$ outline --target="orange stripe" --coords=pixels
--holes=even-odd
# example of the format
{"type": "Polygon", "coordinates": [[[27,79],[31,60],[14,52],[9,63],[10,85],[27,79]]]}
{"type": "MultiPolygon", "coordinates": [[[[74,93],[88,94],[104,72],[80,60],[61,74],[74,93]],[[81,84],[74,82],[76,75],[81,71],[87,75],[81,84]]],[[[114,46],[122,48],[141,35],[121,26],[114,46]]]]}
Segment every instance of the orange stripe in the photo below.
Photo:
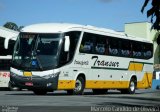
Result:
{"type": "Polygon", "coordinates": [[[152,84],[152,80],[153,74],[151,73],[145,73],[143,78],[142,81],[138,81],[137,84],[137,88],[142,89],[146,88],[150,88],[152,84]]]}
{"type": "Polygon", "coordinates": [[[141,63],[130,63],[128,70],[131,71],[142,71],[143,69],[143,64],[141,63]]]}
{"type": "Polygon", "coordinates": [[[99,81],[93,80],[95,81],[92,80],[88,80],[90,81],[86,81],[86,88],[89,89],[99,89],[97,88],[101,89],[105,89],[106,87],[106,89],[119,88],[128,88],[129,82],[130,81],[99,81]]]}
{"type": "MultiPolygon", "coordinates": [[[[97,80],[87,80],[85,86],[86,89],[115,89],[128,88],[129,86],[129,81],[115,81],[101,80],[103,81],[97,80]]],[[[143,78],[142,81],[138,81],[137,84],[137,88],[140,89],[149,88],[151,87],[153,74],[151,73],[145,73],[143,78]]],[[[73,80],[59,80],[58,83],[58,89],[61,90],[74,89],[75,87],[75,81],[73,80]]]]}
{"type": "Polygon", "coordinates": [[[74,89],[75,87],[75,81],[73,80],[59,80],[58,83],[58,89],[60,90],[62,90],[65,89],[63,90],[68,89],[74,89]]]}

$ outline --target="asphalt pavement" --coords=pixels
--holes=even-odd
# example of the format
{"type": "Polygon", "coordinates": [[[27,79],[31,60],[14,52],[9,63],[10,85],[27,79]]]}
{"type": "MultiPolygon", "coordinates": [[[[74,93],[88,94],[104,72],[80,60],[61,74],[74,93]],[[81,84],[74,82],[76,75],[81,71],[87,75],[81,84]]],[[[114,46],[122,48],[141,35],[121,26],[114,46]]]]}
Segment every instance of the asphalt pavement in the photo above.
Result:
{"type": "Polygon", "coordinates": [[[131,95],[127,94],[122,94],[118,91],[114,90],[109,90],[107,94],[99,95],[93,95],[92,91],[90,90],[85,90],[85,91],[84,95],[67,95],[66,91],[61,91],[51,92],[46,95],[39,95],[41,96],[34,95],[32,91],[25,91],[27,90],[21,91],[5,91],[1,90],[0,93],[0,107],[1,105],[0,111],[5,112],[29,112],[27,111],[33,112],[31,111],[38,112],[55,112],[60,111],[58,112],[68,111],[72,112],[81,111],[79,112],[86,111],[115,111],[119,109],[127,111],[136,111],[132,109],[134,109],[146,111],[147,108],[147,111],[160,111],[160,91],[158,90],[153,90],[150,89],[146,90],[137,90],[136,93],[131,95]]]}

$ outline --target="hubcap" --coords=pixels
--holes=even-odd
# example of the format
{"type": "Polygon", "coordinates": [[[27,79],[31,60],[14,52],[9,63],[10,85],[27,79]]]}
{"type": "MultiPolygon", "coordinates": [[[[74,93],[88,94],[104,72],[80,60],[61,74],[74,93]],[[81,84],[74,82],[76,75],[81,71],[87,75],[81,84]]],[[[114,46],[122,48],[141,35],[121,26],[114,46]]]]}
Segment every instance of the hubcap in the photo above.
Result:
{"type": "Polygon", "coordinates": [[[133,91],[134,91],[135,87],[135,83],[132,81],[130,84],[130,90],[133,91]]]}
{"type": "Polygon", "coordinates": [[[75,90],[74,88],[75,91],[80,91],[82,88],[82,84],[80,80],[76,80],[75,90]]]}

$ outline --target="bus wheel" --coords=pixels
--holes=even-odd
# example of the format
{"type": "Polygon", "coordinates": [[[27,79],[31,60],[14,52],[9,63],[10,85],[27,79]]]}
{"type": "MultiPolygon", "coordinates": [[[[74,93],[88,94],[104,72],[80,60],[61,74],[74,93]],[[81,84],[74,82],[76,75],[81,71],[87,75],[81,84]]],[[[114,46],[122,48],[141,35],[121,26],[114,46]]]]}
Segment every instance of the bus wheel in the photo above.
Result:
{"type": "Polygon", "coordinates": [[[10,87],[10,89],[9,87],[10,91],[20,91],[23,90],[17,87],[10,87]]]}
{"type": "Polygon", "coordinates": [[[47,93],[47,91],[45,90],[33,90],[34,94],[39,95],[46,95],[47,93]]]}
{"type": "Polygon", "coordinates": [[[75,88],[72,90],[67,90],[67,94],[72,95],[82,95],[85,87],[85,81],[82,77],[78,77],[75,84],[75,88]]]}
{"type": "Polygon", "coordinates": [[[94,95],[95,93],[95,95],[98,94],[106,94],[108,90],[109,89],[92,89],[94,95]]]}
{"type": "Polygon", "coordinates": [[[136,85],[136,81],[133,77],[130,81],[129,88],[127,89],[122,89],[121,92],[123,94],[134,94],[135,93],[136,85]]]}
{"type": "Polygon", "coordinates": [[[10,91],[21,91],[21,89],[17,87],[11,86],[13,85],[9,83],[8,86],[10,91]]]}
{"type": "Polygon", "coordinates": [[[134,94],[135,93],[136,85],[136,81],[133,77],[130,81],[129,87],[127,92],[130,94],[134,94]]]}

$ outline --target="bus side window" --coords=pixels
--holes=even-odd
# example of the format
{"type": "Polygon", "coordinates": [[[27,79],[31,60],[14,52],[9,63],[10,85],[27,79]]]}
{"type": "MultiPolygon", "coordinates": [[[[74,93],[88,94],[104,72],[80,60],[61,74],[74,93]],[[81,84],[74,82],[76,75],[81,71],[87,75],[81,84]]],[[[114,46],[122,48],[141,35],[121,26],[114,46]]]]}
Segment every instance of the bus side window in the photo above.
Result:
{"type": "Polygon", "coordinates": [[[148,59],[152,57],[153,53],[153,48],[152,44],[146,43],[145,43],[143,47],[143,51],[144,59],[148,59]]]}
{"type": "Polygon", "coordinates": [[[84,34],[80,47],[80,52],[83,53],[92,53],[93,51],[93,40],[92,35],[88,33],[84,33],[84,34]]]}
{"type": "Polygon", "coordinates": [[[96,47],[96,53],[100,54],[104,54],[105,52],[105,45],[103,44],[97,44],[96,47]]]}
{"type": "Polygon", "coordinates": [[[118,41],[117,40],[114,36],[113,38],[110,38],[109,41],[109,54],[114,56],[118,56],[119,43],[118,45],[117,43],[118,41]]]}
{"type": "Polygon", "coordinates": [[[83,47],[83,51],[86,52],[90,53],[93,48],[93,43],[89,41],[87,42],[85,42],[83,47]]]}
{"type": "Polygon", "coordinates": [[[143,47],[141,46],[143,46],[142,42],[134,42],[133,40],[132,46],[133,54],[133,58],[143,58],[143,47]]]}
{"type": "Polygon", "coordinates": [[[108,37],[104,40],[105,44],[105,55],[109,55],[109,42],[108,37]]]}
{"type": "Polygon", "coordinates": [[[122,39],[120,42],[121,46],[120,44],[120,55],[123,57],[131,57],[131,43],[127,40],[122,39]]]}
{"type": "Polygon", "coordinates": [[[94,50],[95,54],[97,54],[104,55],[106,50],[106,42],[105,44],[106,40],[106,37],[101,35],[96,34],[95,37],[95,45],[94,50]]]}
{"type": "Polygon", "coordinates": [[[76,50],[79,39],[81,32],[79,31],[74,31],[66,33],[66,36],[69,36],[70,40],[70,44],[69,53],[69,61],[72,60],[76,50]]]}

